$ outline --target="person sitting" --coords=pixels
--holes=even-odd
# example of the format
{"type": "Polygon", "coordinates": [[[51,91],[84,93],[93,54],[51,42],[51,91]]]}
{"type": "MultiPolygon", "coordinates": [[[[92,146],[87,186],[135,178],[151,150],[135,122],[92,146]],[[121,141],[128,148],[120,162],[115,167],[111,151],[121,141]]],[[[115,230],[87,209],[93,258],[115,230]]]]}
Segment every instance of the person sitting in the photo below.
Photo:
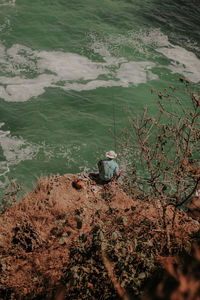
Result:
{"type": "Polygon", "coordinates": [[[99,174],[99,178],[102,182],[107,183],[111,181],[116,178],[116,179],[120,176],[119,167],[116,161],[113,160],[117,157],[117,155],[114,151],[110,150],[112,151],[106,152],[106,159],[102,160],[101,159],[98,163],[99,174]]]}

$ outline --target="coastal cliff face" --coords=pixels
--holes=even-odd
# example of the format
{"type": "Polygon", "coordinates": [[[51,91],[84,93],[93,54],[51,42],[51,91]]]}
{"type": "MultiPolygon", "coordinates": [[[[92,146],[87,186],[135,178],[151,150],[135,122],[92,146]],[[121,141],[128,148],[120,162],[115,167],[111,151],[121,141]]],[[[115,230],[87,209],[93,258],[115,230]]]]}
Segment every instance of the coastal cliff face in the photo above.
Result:
{"type": "Polygon", "coordinates": [[[179,249],[191,250],[192,237],[200,230],[199,222],[193,219],[181,210],[177,210],[172,206],[168,206],[164,217],[162,208],[158,200],[140,199],[139,194],[131,197],[125,193],[116,181],[105,185],[96,184],[86,173],[73,175],[69,174],[62,176],[57,175],[39,180],[38,185],[34,191],[26,196],[21,202],[7,209],[0,217],[0,299],[52,299],[116,299],[126,297],[126,293],[139,295],[145,282],[159,265],[162,257],[175,255],[179,249]],[[165,228],[164,230],[161,220],[165,217],[165,228]]]}

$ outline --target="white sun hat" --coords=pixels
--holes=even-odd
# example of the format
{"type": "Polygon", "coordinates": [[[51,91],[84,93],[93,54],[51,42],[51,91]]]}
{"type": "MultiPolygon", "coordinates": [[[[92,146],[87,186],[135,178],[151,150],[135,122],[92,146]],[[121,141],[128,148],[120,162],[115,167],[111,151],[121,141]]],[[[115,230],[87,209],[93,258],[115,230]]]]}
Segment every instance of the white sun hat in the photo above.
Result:
{"type": "Polygon", "coordinates": [[[109,152],[106,152],[106,157],[110,158],[113,159],[111,158],[116,158],[117,156],[117,155],[114,151],[110,150],[109,152]]]}

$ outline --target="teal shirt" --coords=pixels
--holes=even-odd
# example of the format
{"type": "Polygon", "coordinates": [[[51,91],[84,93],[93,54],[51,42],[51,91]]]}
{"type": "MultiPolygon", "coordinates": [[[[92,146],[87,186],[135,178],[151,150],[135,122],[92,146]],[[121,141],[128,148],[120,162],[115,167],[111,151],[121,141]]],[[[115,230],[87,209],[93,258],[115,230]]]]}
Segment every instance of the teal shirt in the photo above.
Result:
{"type": "Polygon", "coordinates": [[[107,181],[111,180],[114,175],[119,175],[119,167],[117,163],[114,160],[110,159],[105,159],[107,160],[103,160],[99,171],[99,176],[101,180],[107,181]]]}

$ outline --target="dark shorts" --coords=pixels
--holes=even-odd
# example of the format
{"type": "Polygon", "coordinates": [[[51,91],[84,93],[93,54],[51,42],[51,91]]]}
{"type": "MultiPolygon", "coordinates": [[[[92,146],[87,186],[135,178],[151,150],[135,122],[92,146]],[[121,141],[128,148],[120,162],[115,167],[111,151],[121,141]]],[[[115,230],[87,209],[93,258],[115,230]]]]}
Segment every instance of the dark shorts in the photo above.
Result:
{"type": "Polygon", "coordinates": [[[98,184],[107,184],[112,181],[112,179],[107,181],[105,180],[103,180],[100,178],[98,173],[91,173],[90,172],[89,177],[93,180],[98,184]]]}

